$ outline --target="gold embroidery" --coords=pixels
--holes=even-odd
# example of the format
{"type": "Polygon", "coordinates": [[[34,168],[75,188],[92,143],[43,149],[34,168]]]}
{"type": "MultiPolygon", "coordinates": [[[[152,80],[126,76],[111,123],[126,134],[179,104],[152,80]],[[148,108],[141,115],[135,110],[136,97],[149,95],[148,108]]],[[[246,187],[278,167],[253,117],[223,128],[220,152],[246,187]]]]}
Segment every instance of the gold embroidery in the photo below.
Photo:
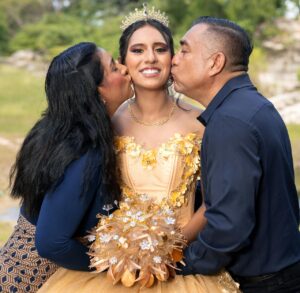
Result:
{"type": "Polygon", "coordinates": [[[142,163],[143,167],[148,169],[149,170],[156,166],[157,160],[157,152],[154,148],[153,150],[149,150],[142,153],[141,155],[142,163]]]}
{"type": "MultiPolygon", "coordinates": [[[[116,153],[125,152],[129,154],[133,158],[140,159],[142,166],[146,169],[150,170],[156,167],[157,162],[159,158],[166,160],[172,155],[179,154],[184,163],[184,169],[181,182],[177,188],[171,192],[170,198],[162,200],[161,204],[175,207],[179,207],[186,203],[185,195],[190,187],[192,182],[197,178],[200,173],[200,163],[199,152],[201,143],[199,137],[194,133],[190,133],[184,136],[177,133],[159,147],[150,150],[146,150],[140,145],[135,142],[133,137],[121,136],[115,138],[115,145],[116,153]]],[[[133,198],[140,195],[135,193],[134,191],[123,183],[121,186],[123,196],[133,198]]]]}
{"type": "Polygon", "coordinates": [[[239,284],[233,280],[230,274],[226,271],[222,271],[217,277],[218,279],[217,281],[219,286],[223,293],[241,293],[241,291],[239,289],[239,284]]]}

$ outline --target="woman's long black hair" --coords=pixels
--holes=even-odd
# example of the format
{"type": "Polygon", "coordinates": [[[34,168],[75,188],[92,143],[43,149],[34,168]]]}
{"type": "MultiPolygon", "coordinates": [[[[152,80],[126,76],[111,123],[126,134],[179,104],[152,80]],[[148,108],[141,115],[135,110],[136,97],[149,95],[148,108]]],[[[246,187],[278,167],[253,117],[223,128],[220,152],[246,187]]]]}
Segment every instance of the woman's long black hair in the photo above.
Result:
{"type": "Polygon", "coordinates": [[[88,160],[84,176],[85,182],[83,193],[88,190],[91,179],[95,174],[95,170],[103,170],[98,177],[97,186],[103,185],[101,190],[105,190],[102,194],[105,203],[112,203],[119,198],[120,194],[116,178],[116,161],[113,146],[113,131],[111,122],[97,89],[104,77],[104,71],[99,58],[97,46],[93,43],[84,42],[76,45],[64,51],[53,59],[48,70],[45,83],[45,88],[48,106],[41,118],[28,133],[18,154],[10,175],[10,180],[12,188],[11,194],[13,198],[21,198],[25,213],[32,217],[37,217],[45,194],[56,187],[63,175],[65,170],[69,164],[89,151],[99,151],[99,155],[96,160],[88,160]]]}

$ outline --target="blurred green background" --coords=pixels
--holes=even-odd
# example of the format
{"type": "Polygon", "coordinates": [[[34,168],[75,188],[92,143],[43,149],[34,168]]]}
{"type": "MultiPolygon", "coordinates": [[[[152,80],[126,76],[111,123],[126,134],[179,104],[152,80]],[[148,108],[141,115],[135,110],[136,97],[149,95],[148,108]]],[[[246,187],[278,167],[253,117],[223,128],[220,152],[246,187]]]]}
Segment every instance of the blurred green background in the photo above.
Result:
{"type": "MultiPolygon", "coordinates": [[[[295,25],[295,33],[300,27],[299,13],[300,9],[300,0],[169,0],[161,1],[157,0],[149,1],[105,0],[101,1],[87,0],[0,0],[0,171],[0,247],[4,242],[10,233],[16,217],[18,203],[11,200],[8,195],[8,178],[9,170],[24,136],[41,114],[46,105],[44,90],[44,80],[46,69],[52,57],[70,45],[82,41],[92,41],[111,52],[116,58],[118,54],[118,39],[120,35],[120,25],[122,18],[136,7],[142,7],[142,3],[146,2],[165,12],[170,17],[170,27],[173,32],[176,46],[181,37],[196,17],[203,15],[210,15],[228,18],[242,25],[252,37],[255,47],[250,63],[250,76],[262,93],[270,97],[287,92],[298,92],[300,97],[300,61],[294,62],[293,52],[297,50],[300,39],[293,39],[292,25],[295,25]],[[291,63],[289,77],[282,87],[277,88],[280,81],[269,75],[277,71],[283,74],[277,63],[272,64],[274,56],[278,59],[282,58],[284,66],[291,63]],[[271,83],[263,82],[271,79],[271,83]]],[[[300,191],[300,119],[286,120],[292,144],[298,191],[300,191]]],[[[287,107],[299,102],[296,97],[293,101],[289,100],[287,107]]]]}

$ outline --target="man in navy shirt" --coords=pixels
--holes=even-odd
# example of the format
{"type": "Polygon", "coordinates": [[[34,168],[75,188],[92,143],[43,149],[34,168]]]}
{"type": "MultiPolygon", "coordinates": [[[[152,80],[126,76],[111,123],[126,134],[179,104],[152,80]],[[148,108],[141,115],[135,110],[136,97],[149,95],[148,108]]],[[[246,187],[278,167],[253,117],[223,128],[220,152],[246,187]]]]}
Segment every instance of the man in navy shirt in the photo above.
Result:
{"type": "Polygon", "coordinates": [[[181,50],[174,56],[172,72],[176,90],[202,103],[207,108],[198,119],[206,126],[201,149],[203,191],[206,208],[205,216],[207,221],[205,228],[198,234],[197,239],[189,245],[185,252],[186,267],[182,267],[182,274],[213,274],[225,267],[239,283],[244,293],[277,292],[300,292],[300,251],[299,210],[290,143],[287,130],[280,116],[271,103],[258,92],[251,82],[247,74],[249,57],[252,51],[252,45],[246,33],[242,28],[228,20],[209,17],[199,17],[181,40],[181,50]]]}

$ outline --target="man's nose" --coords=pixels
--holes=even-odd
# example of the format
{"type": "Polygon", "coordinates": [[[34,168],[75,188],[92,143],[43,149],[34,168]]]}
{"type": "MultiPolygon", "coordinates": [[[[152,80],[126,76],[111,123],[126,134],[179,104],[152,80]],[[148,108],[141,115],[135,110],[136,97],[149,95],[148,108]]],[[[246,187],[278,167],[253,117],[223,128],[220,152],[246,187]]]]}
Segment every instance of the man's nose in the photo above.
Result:
{"type": "Polygon", "coordinates": [[[178,54],[175,54],[172,59],[172,66],[177,66],[178,64],[178,54]]]}

